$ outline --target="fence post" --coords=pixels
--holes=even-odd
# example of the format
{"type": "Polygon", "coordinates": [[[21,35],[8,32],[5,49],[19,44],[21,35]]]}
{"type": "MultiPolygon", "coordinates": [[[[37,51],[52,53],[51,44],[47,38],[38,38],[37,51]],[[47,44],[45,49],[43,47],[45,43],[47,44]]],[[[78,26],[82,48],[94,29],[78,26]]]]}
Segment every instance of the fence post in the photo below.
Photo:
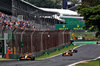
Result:
{"type": "Polygon", "coordinates": [[[14,43],[13,45],[14,37],[14,31],[15,33],[17,29],[15,27],[12,32],[12,39],[11,48],[13,55],[14,53],[14,43]]]}
{"type": "Polygon", "coordinates": [[[44,34],[46,30],[42,32],[41,37],[41,52],[43,49],[43,38],[42,40],[43,34],[44,34]]]}
{"type": "Polygon", "coordinates": [[[64,44],[64,35],[65,29],[63,32],[63,46],[64,44]]]}
{"type": "MultiPolygon", "coordinates": [[[[25,29],[21,34],[21,41],[22,43],[22,38],[25,31],[25,29]]],[[[21,56],[22,54],[22,46],[21,48],[21,56]]]]}
{"type": "Polygon", "coordinates": [[[8,35],[7,33],[4,33],[4,47],[5,55],[7,52],[7,48],[8,50],[6,43],[7,45],[8,35]]]}
{"type": "Polygon", "coordinates": [[[36,31],[32,32],[31,37],[31,53],[34,53],[32,52],[33,48],[32,45],[33,47],[33,42],[32,41],[33,37],[32,37],[35,32],[36,31]]]}

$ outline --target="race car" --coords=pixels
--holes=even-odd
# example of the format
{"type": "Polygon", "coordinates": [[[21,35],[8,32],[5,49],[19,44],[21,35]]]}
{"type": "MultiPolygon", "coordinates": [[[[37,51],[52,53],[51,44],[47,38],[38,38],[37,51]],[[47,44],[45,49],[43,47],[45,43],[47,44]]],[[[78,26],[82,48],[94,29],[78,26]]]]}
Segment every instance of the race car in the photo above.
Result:
{"type": "Polygon", "coordinates": [[[97,41],[97,44],[100,44],[100,41],[97,41]]]}
{"type": "Polygon", "coordinates": [[[19,58],[19,60],[35,60],[35,56],[34,55],[30,55],[26,54],[27,55],[21,55],[19,58]]]}
{"type": "Polygon", "coordinates": [[[72,56],[73,55],[72,52],[68,51],[65,52],[61,55],[64,56],[72,56]]]}
{"type": "Polygon", "coordinates": [[[70,50],[69,51],[73,53],[77,53],[78,51],[74,49],[70,50]]]}

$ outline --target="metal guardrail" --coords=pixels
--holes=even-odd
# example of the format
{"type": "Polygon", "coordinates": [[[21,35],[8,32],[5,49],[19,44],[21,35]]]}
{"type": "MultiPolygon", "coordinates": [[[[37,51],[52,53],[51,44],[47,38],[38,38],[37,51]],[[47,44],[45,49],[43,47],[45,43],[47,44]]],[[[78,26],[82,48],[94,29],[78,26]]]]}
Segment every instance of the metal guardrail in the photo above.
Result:
{"type": "Polygon", "coordinates": [[[83,39],[81,40],[73,40],[76,41],[100,41],[100,39],[83,39]]]}
{"type": "MultiPolygon", "coordinates": [[[[57,47],[49,49],[42,51],[34,53],[31,53],[36,57],[38,57],[44,55],[45,52],[50,53],[56,51],[58,49],[62,49],[62,48],[70,46],[72,44],[64,44],[66,45],[61,45],[57,47]]],[[[19,55],[15,54],[10,54],[9,57],[11,59],[19,59],[19,55]]]]}

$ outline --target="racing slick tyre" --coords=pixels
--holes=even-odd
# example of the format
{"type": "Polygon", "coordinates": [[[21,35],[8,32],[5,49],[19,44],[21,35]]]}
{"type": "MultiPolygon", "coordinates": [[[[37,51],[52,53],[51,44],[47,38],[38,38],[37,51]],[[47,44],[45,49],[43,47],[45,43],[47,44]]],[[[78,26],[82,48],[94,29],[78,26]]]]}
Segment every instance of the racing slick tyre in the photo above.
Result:
{"type": "Polygon", "coordinates": [[[66,56],[66,53],[63,53],[62,56],[66,56]]]}
{"type": "Polygon", "coordinates": [[[27,57],[32,59],[30,60],[35,60],[35,57],[33,56],[29,56],[27,57]]]}
{"type": "Polygon", "coordinates": [[[69,52],[72,52],[72,50],[69,50],[69,52]]]}
{"type": "Polygon", "coordinates": [[[68,56],[72,56],[74,54],[70,53],[69,52],[68,56]]]}
{"type": "Polygon", "coordinates": [[[72,54],[69,55],[72,56],[72,54]]]}
{"type": "Polygon", "coordinates": [[[23,60],[24,59],[20,59],[24,57],[20,57],[19,60],[23,60]]]}
{"type": "Polygon", "coordinates": [[[35,57],[31,57],[31,60],[35,60],[35,57]]]}
{"type": "Polygon", "coordinates": [[[20,56],[19,60],[22,60],[20,56]]]}
{"type": "Polygon", "coordinates": [[[75,50],[72,52],[76,53],[79,51],[75,50]]]}

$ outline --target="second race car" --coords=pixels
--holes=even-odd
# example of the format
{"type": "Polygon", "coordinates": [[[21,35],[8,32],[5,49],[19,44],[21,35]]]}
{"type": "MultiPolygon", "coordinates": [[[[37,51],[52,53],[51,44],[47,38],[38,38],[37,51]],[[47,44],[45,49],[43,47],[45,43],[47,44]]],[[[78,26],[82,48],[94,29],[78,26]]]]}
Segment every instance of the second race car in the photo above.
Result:
{"type": "Polygon", "coordinates": [[[77,53],[79,51],[75,49],[71,49],[73,50],[68,50],[73,53],[77,53]]]}
{"type": "Polygon", "coordinates": [[[18,58],[21,60],[35,60],[35,56],[33,55],[28,55],[28,53],[24,54],[26,55],[22,55],[18,58]]]}
{"type": "Polygon", "coordinates": [[[64,56],[72,56],[73,55],[72,52],[68,51],[65,52],[61,55],[64,56]]]}

